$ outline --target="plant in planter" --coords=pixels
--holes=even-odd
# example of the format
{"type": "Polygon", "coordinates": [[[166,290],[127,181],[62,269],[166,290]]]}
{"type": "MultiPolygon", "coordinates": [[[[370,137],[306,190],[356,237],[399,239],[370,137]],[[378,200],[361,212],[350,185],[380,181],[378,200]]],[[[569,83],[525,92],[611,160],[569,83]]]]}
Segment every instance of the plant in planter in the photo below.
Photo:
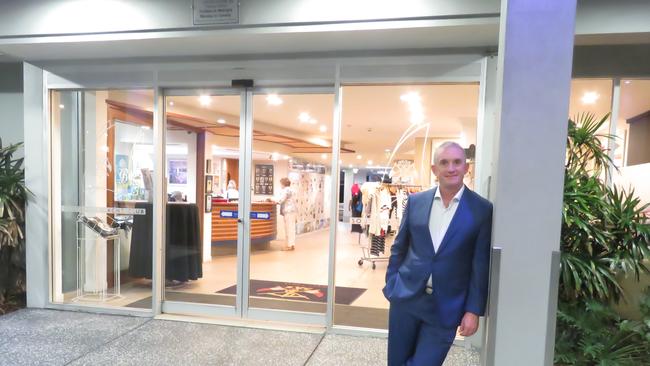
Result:
{"type": "Polygon", "coordinates": [[[0,138],[0,314],[4,312],[3,308],[10,308],[22,302],[25,290],[25,257],[24,234],[24,215],[25,203],[29,192],[25,186],[24,178],[23,159],[15,159],[14,154],[22,144],[15,144],[4,147],[0,138]]]}
{"type": "Polygon", "coordinates": [[[650,312],[646,312],[647,323],[623,320],[609,308],[610,304],[622,300],[624,296],[622,289],[616,280],[616,275],[620,273],[639,279],[640,274],[650,272],[644,264],[644,258],[650,258],[650,226],[642,211],[649,205],[641,205],[633,190],[621,190],[607,185],[605,179],[614,165],[602,143],[613,136],[598,133],[608,120],[608,115],[598,120],[591,114],[582,114],[575,121],[569,120],[565,174],[563,218],[561,234],[561,268],[555,355],[556,363],[565,365],[650,365],[650,312]]]}

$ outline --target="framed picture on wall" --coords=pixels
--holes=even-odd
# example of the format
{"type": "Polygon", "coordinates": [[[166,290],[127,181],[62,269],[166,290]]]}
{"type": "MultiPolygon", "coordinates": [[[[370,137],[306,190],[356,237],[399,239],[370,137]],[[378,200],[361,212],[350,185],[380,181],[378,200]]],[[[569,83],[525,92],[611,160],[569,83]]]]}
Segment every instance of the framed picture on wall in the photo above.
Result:
{"type": "Polygon", "coordinates": [[[168,160],[168,166],[169,184],[188,184],[188,169],[187,160],[168,160]]]}
{"type": "Polygon", "coordinates": [[[212,193],[213,187],[213,176],[206,176],[205,179],[205,193],[208,194],[212,193]]]}
{"type": "Polygon", "coordinates": [[[210,213],[212,210],[212,196],[210,195],[206,195],[205,198],[205,213],[210,213]]]}
{"type": "Polygon", "coordinates": [[[212,159],[206,159],[205,172],[207,174],[212,174],[213,168],[212,163],[212,159]]]}
{"type": "Polygon", "coordinates": [[[273,195],[273,190],[274,178],[273,180],[274,169],[273,165],[267,164],[256,164],[254,173],[254,193],[264,195],[273,195]]]}

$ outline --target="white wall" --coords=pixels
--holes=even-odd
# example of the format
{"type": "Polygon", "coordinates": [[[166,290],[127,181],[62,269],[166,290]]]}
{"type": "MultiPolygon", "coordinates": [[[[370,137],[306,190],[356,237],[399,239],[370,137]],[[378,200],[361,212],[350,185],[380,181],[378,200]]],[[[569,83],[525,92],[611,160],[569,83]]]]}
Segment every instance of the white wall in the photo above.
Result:
{"type": "MultiPolygon", "coordinates": [[[[0,138],[2,138],[3,146],[24,141],[23,110],[23,75],[22,64],[19,63],[5,64],[0,63],[0,110],[3,114],[0,118],[0,138]]],[[[23,157],[23,147],[17,153],[16,157],[23,157]]]]}
{"type": "Polygon", "coordinates": [[[48,231],[43,229],[48,227],[48,209],[49,193],[48,180],[43,178],[43,173],[48,171],[48,155],[49,139],[46,122],[43,117],[44,113],[43,87],[44,83],[43,70],[28,64],[24,64],[24,116],[25,130],[34,132],[25,135],[25,151],[29,152],[25,157],[25,182],[28,189],[34,193],[34,197],[26,207],[26,265],[27,307],[45,307],[48,301],[49,282],[48,241],[48,231]]]}

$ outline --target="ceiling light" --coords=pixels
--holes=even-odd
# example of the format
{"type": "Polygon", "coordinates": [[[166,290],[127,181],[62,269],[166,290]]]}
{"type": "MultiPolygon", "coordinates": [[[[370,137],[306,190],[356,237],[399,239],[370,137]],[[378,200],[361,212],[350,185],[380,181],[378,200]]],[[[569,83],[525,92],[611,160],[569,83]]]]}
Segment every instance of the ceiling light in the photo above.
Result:
{"type": "Polygon", "coordinates": [[[274,151],[271,155],[272,160],[275,161],[279,160],[280,156],[279,153],[275,152],[274,151]]]}
{"type": "Polygon", "coordinates": [[[348,165],[350,169],[351,168],[353,167],[353,164],[350,164],[348,165]]]}
{"type": "Polygon", "coordinates": [[[421,101],[421,97],[420,97],[419,93],[415,92],[409,92],[400,96],[400,99],[403,101],[411,103],[416,103],[421,101]]]}
{"type": "Polygon", "coordinates": [[[356,157],[356,159],[361,160],[362,159],[362,155],[358,154],[356,157]]]}
{"type": "Polygon", "coordinates": [[[174,102],[170,100],[168,104],[170,105],[168,106],[174,106],[174,102]]]}
{"type": "Polygon", "coordinates": [[[585,92],[582,97],[581,100],[583,104],[595,104],[597,100],[598,100],[600,96],[597,92],[593,91],[589,92],[585,92]]]}
{"type": "Polygon", "coordinates": [[[373,161],[372,160],[368,160],[367,163],[369,165],[373,165],[373,161]]]}
{"type": "Polygon", "coordinates": [[[284,155],[283,158],[285,160],[289,160],[289,156],[288,155],[284,155]]]}
{"type": "Polygon", "coordinates": [[[357,168],[353,168],[353,173],[356,174],[358,173],[359,169],[357,168]]]}
{"type": "Polygon", "coordinates": [[[390,153],[391,151],[391,149],[385,149],[386,154],[387,153],[390,153]]]}
{"type": "Polygon", "coordinates": [[[202,95],[199,97],[199,101],[202,106],[209,106],[211,103],[211,97],[207,95],[202,95]]]}
{"type": "Polygon", "coordinates": [[[65,105],[63,104],[59,104],[59,108],[62,109],[66,108],[65,107],[65,105]]]}
{"type": "Polygon", "coordinates": [[[226,120],[222,118],[219,118],[217,121],[217,123],[221,124],[225,124],[226,122],[226,120]]]}
{"type": "Polygon", "coordinates": [[[624,82],[625,84],[629,84],[632,82],[629,80],[625,80],[624,82]]]}
{"type": "Polygon", "coordinates": [[[106,153],[109,151],[109,147],[105,145],[101,147],[101,150],[106,153]]]}
{"type": "Polygon", "coordinates": [[[343,161],[341,160],[343,159],[339,159],[339,164],[342,164],[343,161]]]}
{"type": "Polygon", "coordinates": [[[298,117],[299,121],[302,123],[309,123],[311,118],[309,114],[310,113],[305,112],[301,112],[298,117]]]}
{"type": "Polygon", "coordinates": [[[284,102],[283,101],[277,94],[269,94],[266,98],[268,104],[271,105],[275,106],[280,105],[284,102]]]}
{"type": "Polygon", "coordinates": [[[327,159],[327,154],[323,154],[325,153],[321,154],[321,158],[324,160],[327,159]]]}
{"type": "Polygon", "coordinates": [[[327,130],[327,126],[323,125],[320,125],[319,129],[321,133],[322,132],[326,132],[327,130]]]}

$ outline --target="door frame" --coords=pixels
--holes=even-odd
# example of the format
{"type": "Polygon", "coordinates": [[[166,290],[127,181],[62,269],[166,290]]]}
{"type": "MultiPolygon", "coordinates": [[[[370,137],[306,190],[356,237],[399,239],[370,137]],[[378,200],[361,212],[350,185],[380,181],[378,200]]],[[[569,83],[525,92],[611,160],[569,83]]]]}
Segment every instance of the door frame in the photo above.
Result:
{"type": "MultiPolygon", "coordinates": [[[[237,286],[235,307],[230,306],[165,300],[163,286],[162,312],[187,315],[222,316],[251,320],[276,321],[326,327],[332,316],[333,290],[328,291],[326,313],[316,313],[260,308],[251,308],[249,304],[251,257],[251,223],[250,218],[252,195],[250,188],[252,183],[253,139],[254,120],[253,97],[270,93],[283,94],[331,94],[336,108],[336,90],[334,85],[322,86],[294,87],[290,86],[274,87],[228,88],[171,88],[162,90],[162,105],[166,108],[166,97],[181,96],[198,96],[207,94],[213,96],[240,95],[239,176],[240,197],[238,203],[237,269],[237,286]]],[[[333,176],[338,169],[339,149],[337,140],[333,138],[332,149],[332,161],[338,166],[330,168],[333,176]]],[[[330,199],[330,215],[336,211],[337,191],[333,189],[330,199]]],[[[328,285],[333,282],[332,267],[328,260],[328,285]]],[[[331,228],[327,247],[330,251],[334,245],[331,228]]],[[[339,124],[333,121],[333,136],[338,136],[339,124]]],[[[163,166],[166,160],[166,146],[163,144],[163,166]]],[[[163,117],[162,130],[166,131],[167,119],[163,117]]],[[[164,251],[162,251],[161,266],[164,274],[164,251]]],[[[164,235],[165,226],[161,225],[161,229],[164,235]]],[[[335,225],[336,221],[331,221],[330,226],[335,225]]],[[[165,248],[164,241],[160,247],[165,248]]],[[[165,176],[167,169],[163,169],[165,176]]]]}

